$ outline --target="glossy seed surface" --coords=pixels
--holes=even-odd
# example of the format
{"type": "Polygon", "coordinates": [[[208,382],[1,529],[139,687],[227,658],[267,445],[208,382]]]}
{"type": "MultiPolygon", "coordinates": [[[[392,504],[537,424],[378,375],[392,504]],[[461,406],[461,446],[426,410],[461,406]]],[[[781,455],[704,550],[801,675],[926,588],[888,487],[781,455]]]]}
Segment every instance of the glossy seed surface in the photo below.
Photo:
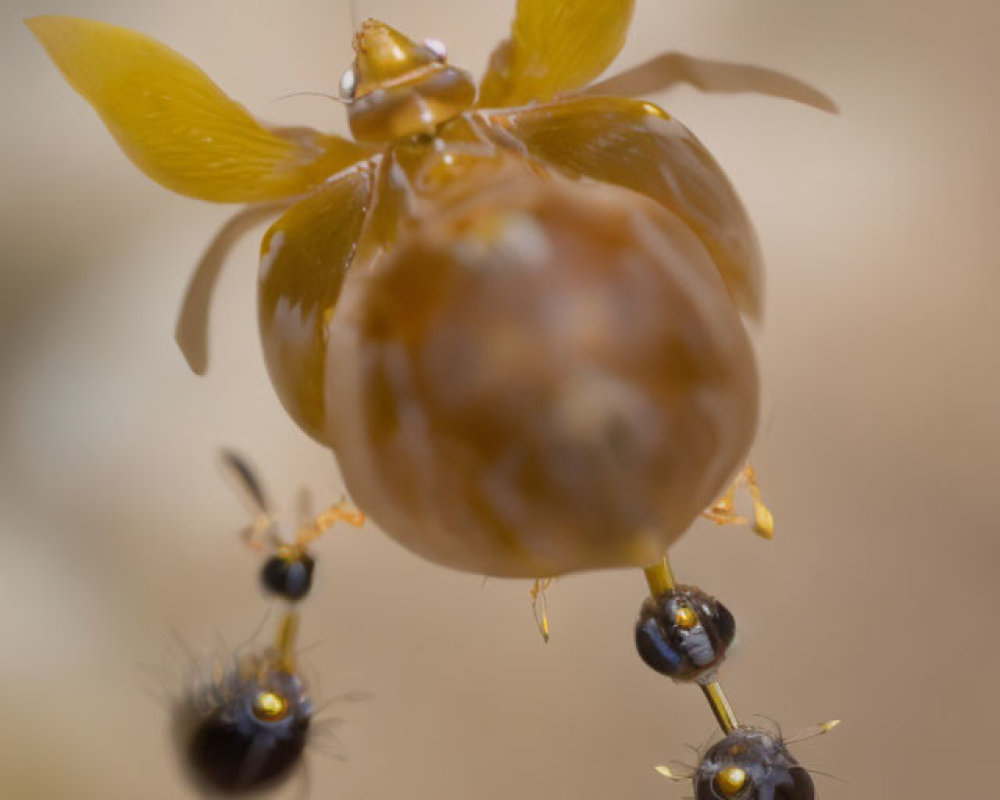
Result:
{"type": "Polygon", "coordinates": [[[385,532],[425,557],[453,567],[490,575],[536,577],[578,570],[653,563],[719,493],[744,456],[756,426],[757,380],[753,354],[741,320],[702,244],[674,215],[632,192],[611,186],[512,179],[506,183],[482,183],[477,194],[441,211],[437,223],[415,228],[374,271],[349,273],[331,330],[326,389],[327,418],[345,481],[353,497],[385,532]]]}

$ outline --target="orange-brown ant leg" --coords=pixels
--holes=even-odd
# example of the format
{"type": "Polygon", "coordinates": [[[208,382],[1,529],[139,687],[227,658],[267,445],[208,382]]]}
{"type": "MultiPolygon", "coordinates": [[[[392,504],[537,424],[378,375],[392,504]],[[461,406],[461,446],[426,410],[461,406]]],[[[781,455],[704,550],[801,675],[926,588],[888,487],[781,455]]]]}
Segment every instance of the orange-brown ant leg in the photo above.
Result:
{"type": "Polygon", "coordinates": [[[774,523],[772,514],[762,499],[754,468],[748,463],[735,478],[725,493],[711,506],[701,513],[702,517],[720,525],[738,524],[743,525],[750,525],[752,530],[761,537],[768,539],[773,538],[774,523]],[[734,506],[735,492],[744,483],[747,487],[753,506],[753,516],[752,520],[744,515],[736,513],[734,506]]]}
{"type": "Polygon", "coordinates": [[[535,579],[529,593],[531,598],[532,611],[536,624],[544,642],[548,643],[550,632],[546,592],[553,582],[554,577],[535,579]]]}
{"type": "Polygon", "coordinates": [[[304,548],[336,523],[341,522],[360,528],[366,521],[365,515],[344,500],[340,501],[317,515],[300,527],[296,535],[296,547],[304,548]]]}
{"type": "Polygon", "coordinates": [[[261,553],[266,549],[273,549],[281,546],[281,541],[274,531],[272,517],[268,514],[262,513],[255,515],[250,525],[243,529],[242,537],[248,546],[255,552],[261,553]]]}
{"type": "Polygon", "coordinates": [[[762,499],[754,468],[749,463],[745,469],[746,480],[753,504],[753,519],[752,530],[762,538],[772,539],[774,531],[774,522],[773,515],[762,499]]]}
{"type": "Polygon", "coordinates": [[[731,524],[747,524],[747,518],[736,513],[734,509],[736,490],[745,482],[746,467],[736,475],[723,495],[708,508],[702,512],[702,516],[720,525],[731,524]]]}

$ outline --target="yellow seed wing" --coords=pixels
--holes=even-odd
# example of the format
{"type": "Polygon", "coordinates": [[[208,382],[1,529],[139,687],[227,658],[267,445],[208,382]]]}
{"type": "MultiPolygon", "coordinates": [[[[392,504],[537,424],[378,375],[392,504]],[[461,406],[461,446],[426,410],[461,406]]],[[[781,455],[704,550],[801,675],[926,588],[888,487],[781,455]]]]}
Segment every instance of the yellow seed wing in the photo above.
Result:
{"type": "Polygon", "coordinates": [[[763,267],[756,235],[740,201],[720,166],[691,132],[653,104],[621,98],[583,97],[493,115],[493,120],[520,140],[535,157],[573,176],[589,178],[629,188],[658,201],[680,217],[701,240],[712,257],[737,307],[751,318],[759,318],[762,306],[763,267]]]}
{"type": "Polygon", "coordinates": [[[208,369],[208,330],[212,299],[220,273],[236,243],[256,226],[278,215],[287,208],[290,201],[280,203],[258,204],[248,206],[232,217],[216,234],[196,266],[185,293],[175,330],[175,339],[184,357],[192,371],[202,376],[208,369]]]}
{"type": "Polygon", "coordinates": [[[231,100],[193,63],[159,42],[134,31],[100,22],[64,16],[39,16],[26,22],[70,83],[95,108],[126,155],[153,180],[181,194],[218,202],[263,202],[294,196],[320,184],[326,177],[368,155],[368,150],[340,137],[322,135],[309,129],[276,130],[259,123],[240,105],[231,100]]]}
{"type": "Polygon", "coordinates": [[[519,0],[510,38],[501,43],[491,56],[489,67],[482,81],[478,103],[479,107],[504,107],[551,99],[557,94],[581,88],[601,74],[610,64],[623,46],[634,8],[634,0],[519,0]]]}
{"type": "Polygon", "coordinates": [[[704,92],[717,93],[751,93],[787,99],[830,113],[839,113],[833,100],[821,91],[794,77],[778,71],[752,65],[704,59],[677,52],[664,52],[630,69],[588,87],[585,93],[595,95],[629,97],[647,96],[666,91],[679,84],[686,83],[704,92]]]}
{"type": "Polygon", "coordinates": [[[265,358],[272,381],[285,408],[302,429],[321,442],[325,442],[325,377],[327,325],[336,305],[346,273],[352,262],[370,202],[372,181],[370,167],[363,166],[347,171],[289,209],[268,231],[262,243],[258,287],[258,316],[265,358]]]}

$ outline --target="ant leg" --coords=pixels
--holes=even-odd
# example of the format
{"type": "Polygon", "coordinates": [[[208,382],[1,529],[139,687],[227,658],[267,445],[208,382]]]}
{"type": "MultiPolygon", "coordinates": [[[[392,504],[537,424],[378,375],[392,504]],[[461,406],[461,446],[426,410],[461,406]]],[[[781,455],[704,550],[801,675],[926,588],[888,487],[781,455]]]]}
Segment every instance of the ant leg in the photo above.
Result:
{"type": "Polygon", "coordinates": [[[702,513],[703,517],[719,525],[737,524],[742,525],[751,525],[751,529],[762,538],[769,539],[773,538],[774,526],[773,515],[763,501],[757,480],[756,473],[752,465],[747,464],[735,478],[724,494],[714,503],[702,513]],[[752,521],[743,515],[736,513],[734,506],[736,490],[746,484],[753,505],[753,517],[752,521]]]}
{"type": "Polygon", "coordinates": [[[554,577],[535,579],[530,592],[531,602],[533,615],[540,634],[544,642],[548,642],[550,635],[550,629],[548,613],[546,592],[553,582],[554,577]]]}
{"type": "Polygon", "coordinates": [[[259,553],[269,549],[278,549],[283,543],[274,530],[274,520],[269,514],[261,513],[255,516],[250,524],[242,530],[241,536],[249,548],[255,552],[259,553]]]}
{"type": "Polygon", "coordinates": [[[345,500],[340,500],[336,504],[321,512],[301,526],[296,536],[296,547],[304,548],[338,522],[343,522],[359,529],[365,523],[366,517],[362,512],[352,506],[345,500]]]}
{"type": "Polygon", "coordinates": [[[275,651],[277,655],[277,663],[279,670],[292,675],[295,671],[295,646],[299,625],[298,614],[293,610],[289,610],[284,615],[280,624],[275,643],[275,651]]]}

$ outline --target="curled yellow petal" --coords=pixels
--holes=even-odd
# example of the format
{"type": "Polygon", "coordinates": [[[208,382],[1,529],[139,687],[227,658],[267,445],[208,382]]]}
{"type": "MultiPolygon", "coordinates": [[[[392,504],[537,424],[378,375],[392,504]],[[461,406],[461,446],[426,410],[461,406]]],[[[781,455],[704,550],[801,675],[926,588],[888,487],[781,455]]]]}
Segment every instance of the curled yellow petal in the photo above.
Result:
{"type": "Polygon", "coordinates": [[[370,201],[372,185],[371,168],[362,166],[345,172],[316,192],[294,205],[270,227],[262,242],[258,286],[258,317],[266,364],[272,381],[286,410],[306,433],[325,444],[331,444],[326,437],[325,375],[327,359],[327,326],[337,303],[345,276],[353,260],[370,201]]]}
{"type": "Polygon", "coordinates": [[[240,105],[232,100],[192,62],[148,36],[106,23],[64,16],[38,16],[25,21],[72,86],[94,107],[126,155],[153,180],[178,193],[218,202],[266,202],[294,196],[321,184],[324,179],[369,154],[368,150],[340,137],[323,135],[309,129],[273,129],[257,121],[240,105]]]}
{"type": "Polygon", "coordinates": [[[482,107],[504,107],[551,99],[557,94],[581,88],[601,74],[610,64],[623,46],[633,13],[634,0],[519,0],[510,38],[502,43],[492,54],[488,69],[482,81],[478,105],[482,107]]]}
{"type": "Polygon", "coordinates": [[[287,202],[248,206],[232,217],[215,235],[196,266],[185,293],[175,330],[175,339],[184,357],[192,371],[199,375],[205,374],[208,366],[208,330],[211,302],[221,270],[236,243],[256,226],[283,211],[288,206],[287,202]]]}
{"type": "Polygon", "coordinates": [[[711,255],[737,307],[751,319],[761,318],[763,267],[756,235],[741,203],[724,172],[697,138],[677,121],[651,103],[612,97],[578,97],[540,106],[498,113],[490,118],[522,142],[532,155],[576,177],[583,176],[599,181],[616,184],[648,196],[671,210],[697,235],[711,255]]]}
{"type": "Polygon", "coordinates": [[[791,100],[830,113],[838,113],[837,105],[829,96],[801,80],[778,71],[752,65],[704,59],[677,52],[665,52],[628,70],[588,87],[585,93],[593,95],[638,97],[666,91],[683,82],[707,93],[751,93],[791,100]]]}

